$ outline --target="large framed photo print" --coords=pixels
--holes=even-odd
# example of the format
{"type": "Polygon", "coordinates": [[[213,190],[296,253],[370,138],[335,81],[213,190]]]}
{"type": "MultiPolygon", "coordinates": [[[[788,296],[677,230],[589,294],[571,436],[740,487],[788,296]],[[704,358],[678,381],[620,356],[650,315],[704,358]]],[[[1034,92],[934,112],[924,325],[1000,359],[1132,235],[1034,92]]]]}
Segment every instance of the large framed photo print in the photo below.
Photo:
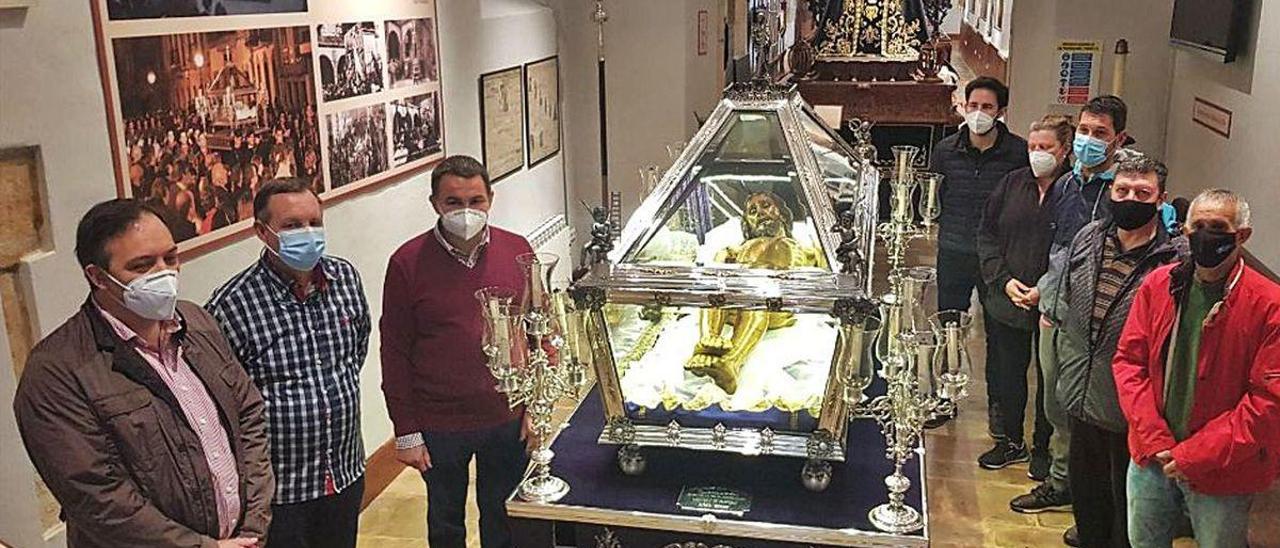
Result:
{"type": "Polygon", "coordinates": [[[308,0],[123,0],[107,0],[107,15],[110,20],[121,20],[177,17],[219,16],[276,13],[306,13],[308,5],[308,0]]]}
{"type": "Polygon", "coordinates": [[[142,199],[161,210],[184,256],[206,252],[247,234],[251,225],[253,197],[263,184],[274,179],[305,178],[325,203],[374,186],[393,183],[429,168],[444,156],[445,143],[436,0],[384,0],[377,2],[330,0],[91,0],[115,171],[117,195],[142,199]]]}
{"type": "Polygon", "coordinates": [[[554,56],[525,65],[525,105],[527,121],[528,163],[531,168],[555,155],[560,149],[560,123],[558,58],[554,56]]]}
{"type": "Polygon", "coordinates": [[[483,74],[480,78],[480,96],[483,162],[493,182],[521,170],[525,161],[525,146],[524,129],[525,115],[523,74],[520,65],[511,68],[483,74]]]}

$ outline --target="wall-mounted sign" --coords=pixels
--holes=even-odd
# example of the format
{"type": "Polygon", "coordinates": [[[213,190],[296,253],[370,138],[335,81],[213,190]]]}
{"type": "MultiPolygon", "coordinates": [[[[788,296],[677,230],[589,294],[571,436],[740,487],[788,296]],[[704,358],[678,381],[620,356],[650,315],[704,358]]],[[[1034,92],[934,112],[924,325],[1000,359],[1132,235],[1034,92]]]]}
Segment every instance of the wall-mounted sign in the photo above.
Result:
{"type": "Polygon", "coordinates": [[[709,39],[709,14],[707,10],[699,10],[697,16],[697,54],[700,56],[707,55],[709,49],[708,45],[709,39]]]}
{"type": "Polygon", "coordinates": [[[1193,104],[1193,121],[1215,133],[1229,139],[1231,132],[1233,115],[1232,111],[1197,97],[1193,104]]]}
{"type": "Polygon", "coordinates": [[[1059,85],[1056,104],[1063,105],[1081,106],[1087,103],[1090,98],[1096,95],[1101,58],[1101,43],[1092,41],[1061,41],[1058,46],[1058,79],[1059,85]]]}

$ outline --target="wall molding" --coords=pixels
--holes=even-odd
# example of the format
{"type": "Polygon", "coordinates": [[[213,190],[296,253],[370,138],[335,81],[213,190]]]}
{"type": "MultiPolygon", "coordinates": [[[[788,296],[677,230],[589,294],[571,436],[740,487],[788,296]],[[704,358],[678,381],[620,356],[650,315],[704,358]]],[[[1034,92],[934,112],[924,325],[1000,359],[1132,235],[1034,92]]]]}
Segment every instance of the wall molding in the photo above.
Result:
{"type": "Polygon", "coordinates": [[[368,507],[402,472],[407,467],[396,460],[394,438],[388,440],[381,445],[368,458],[366,462],[365,483],[365,488],[362,499],[361,506],[362,511],[368,507]]]}

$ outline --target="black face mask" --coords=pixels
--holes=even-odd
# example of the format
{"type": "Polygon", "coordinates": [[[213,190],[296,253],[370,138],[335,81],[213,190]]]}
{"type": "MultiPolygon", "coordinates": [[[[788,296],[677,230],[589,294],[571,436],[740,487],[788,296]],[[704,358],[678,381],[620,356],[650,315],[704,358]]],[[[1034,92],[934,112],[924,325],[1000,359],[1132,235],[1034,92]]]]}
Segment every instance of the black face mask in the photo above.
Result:
{"type": "Polygon", "coordinates": [[[1113,219],[1118,227],[1125,230],[1134,230],[1144,226],[1150,222],[1157,212],[1156,204],[1152,203],[1125,200],[1125,201],[1111,201],[1111,211],[1113,219]]]}
{"type": "Polygon", "coordinates": [[[1199,229],[1192,232],[1189,236],[1190,249],[1194,263],[1203,268],[1215,268],[1222,264],[1237,248],[1235,232],[1225,232],[1199,229]]]}

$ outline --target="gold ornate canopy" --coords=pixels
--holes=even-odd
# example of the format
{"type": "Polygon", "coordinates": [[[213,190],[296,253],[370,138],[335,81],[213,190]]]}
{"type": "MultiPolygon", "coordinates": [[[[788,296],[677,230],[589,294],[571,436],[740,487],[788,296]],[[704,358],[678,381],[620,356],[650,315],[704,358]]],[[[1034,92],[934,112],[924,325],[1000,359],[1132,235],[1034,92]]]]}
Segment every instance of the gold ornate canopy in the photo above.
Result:
{"type": "Polygon", "coordinates": [[[919,58],[919,36],[921,23],[919,19],[909,20],[904,8],[906,0],[842,0],[842,9],[824,14],[819,20],[821,37],[818,46],[818,59],[878,58],[894,60],[913,61],[919,58]]]}

